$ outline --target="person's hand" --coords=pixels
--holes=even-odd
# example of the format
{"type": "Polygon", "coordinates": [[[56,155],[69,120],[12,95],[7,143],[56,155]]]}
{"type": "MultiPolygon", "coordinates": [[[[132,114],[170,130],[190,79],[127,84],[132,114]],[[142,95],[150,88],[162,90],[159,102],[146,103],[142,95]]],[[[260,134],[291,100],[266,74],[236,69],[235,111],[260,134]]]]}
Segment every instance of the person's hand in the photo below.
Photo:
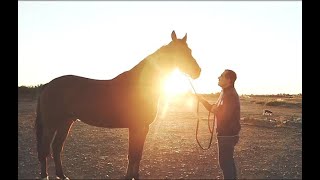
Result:
{"type": "Polygon", "coordinates": [[[217,110],[218,108],[216,104],[213,104],[211,108],[211,112],[213,113],[217,113],[217,110]]]}

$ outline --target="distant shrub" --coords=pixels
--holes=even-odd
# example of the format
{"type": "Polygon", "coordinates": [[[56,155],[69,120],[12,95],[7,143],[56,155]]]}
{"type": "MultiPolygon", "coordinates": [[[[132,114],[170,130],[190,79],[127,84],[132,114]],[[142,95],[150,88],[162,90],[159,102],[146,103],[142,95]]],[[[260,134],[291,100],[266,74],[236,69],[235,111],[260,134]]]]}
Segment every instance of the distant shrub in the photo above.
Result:
{"type": "Polygon", "coordinates": [[[269,101],[271,102],[266,102],[266,104],[264,105],[271,106],[283,106],[287,104],[286,102],[280,101],[269,101]]]}
{"type": "Polygon", "coordinates": [[[258,104],[265,104],[265,102],[263,101],[258,101],[254,103],[258,104]]]}
{"type": "Polygon", "coordinates": [[[268,101],[270,102],[266,102],[265,105],[268,106],[274,106],[289,107],[302,107],[302,103],[296,103],[284,101],[268,101]]]}
{"type": "Polygon", "coordinates": [[[278,94],[267,94],[263,95],[255,94],[257,95],[251,94],[250,97],[252,98],[257,97],[262,98],[260,97],[271,98],[291,98],[298,97],[302,97],[302,93],[296,94],[291,94],[282,93],[278,94]]]}

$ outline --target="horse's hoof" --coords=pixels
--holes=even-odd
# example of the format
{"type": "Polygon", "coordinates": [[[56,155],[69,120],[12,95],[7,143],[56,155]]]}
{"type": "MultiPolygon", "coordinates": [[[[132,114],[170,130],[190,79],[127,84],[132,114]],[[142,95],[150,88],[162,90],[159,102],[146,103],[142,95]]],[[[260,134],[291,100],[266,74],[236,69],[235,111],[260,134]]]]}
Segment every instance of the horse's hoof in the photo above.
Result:
{"type": "Polygon", "coordinates": [[[122,179],[127,180],[139,180],[139,175],[137,175],[132,177],[126,176],[122,179]]]}
{"type": "Polygon", "coordinates": [[[122,180],[132,180],[132,177],[131,179],[127,176],[122,176],[124,177],[121,177],[122,180]]]}
{"type": "Polygon", "coordinates": [[[42,180],[49,180],[49,176],[45,176],[47,177],[39,178],[42,180]]]}
{"type": "Polygon", "coordinates": [[[61,180],[70,180],[68,177],[64,176],[62,177],[56,176],[56,179],[61,180]]]}

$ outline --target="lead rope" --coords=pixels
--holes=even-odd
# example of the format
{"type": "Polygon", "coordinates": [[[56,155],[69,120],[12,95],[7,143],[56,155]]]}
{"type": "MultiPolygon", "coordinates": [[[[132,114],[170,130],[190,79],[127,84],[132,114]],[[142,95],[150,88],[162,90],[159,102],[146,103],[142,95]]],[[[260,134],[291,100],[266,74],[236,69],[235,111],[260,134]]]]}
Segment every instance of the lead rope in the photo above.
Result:
{"type": "MultiPolygon", "coordinates": [[[[197,119],[196,136],[196,140],[201,149],[206,150],[208,150],[211,146],[213,138],[214,130],[215,117],[214,115],[213,123],[213,127],[211,130],[210,126],[210,122],[209,124],[210,118],[210,113],[211,113],[209,110],[208,117],[208,125],[209,131],[211,134],[211,135],[208,147],[206,148],[203,147],[200,143],[198,139],[198,135],[199,123],[200,120],[199,115],[199,101],[198,99],[197,106],[197,119]]],[[[197,95],[196,91],[195,91],[194,87],[189,78],[188,76],[187,78],[195,94],[197,95]]]]}

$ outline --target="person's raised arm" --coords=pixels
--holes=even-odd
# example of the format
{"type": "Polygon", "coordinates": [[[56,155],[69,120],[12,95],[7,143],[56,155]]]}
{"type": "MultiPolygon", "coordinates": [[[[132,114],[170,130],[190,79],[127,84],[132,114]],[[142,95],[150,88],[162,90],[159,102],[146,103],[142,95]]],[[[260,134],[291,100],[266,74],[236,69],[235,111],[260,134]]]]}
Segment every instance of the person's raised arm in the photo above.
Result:
{"type": "Polygon", "coordinates": [[[213,106],[215,105],[212,105],[202,97],[198,95],[197,96],[197,97],[200,103],[201,102],[205,108],[209,111],[211,111],[212,107],[213,106]]]}

